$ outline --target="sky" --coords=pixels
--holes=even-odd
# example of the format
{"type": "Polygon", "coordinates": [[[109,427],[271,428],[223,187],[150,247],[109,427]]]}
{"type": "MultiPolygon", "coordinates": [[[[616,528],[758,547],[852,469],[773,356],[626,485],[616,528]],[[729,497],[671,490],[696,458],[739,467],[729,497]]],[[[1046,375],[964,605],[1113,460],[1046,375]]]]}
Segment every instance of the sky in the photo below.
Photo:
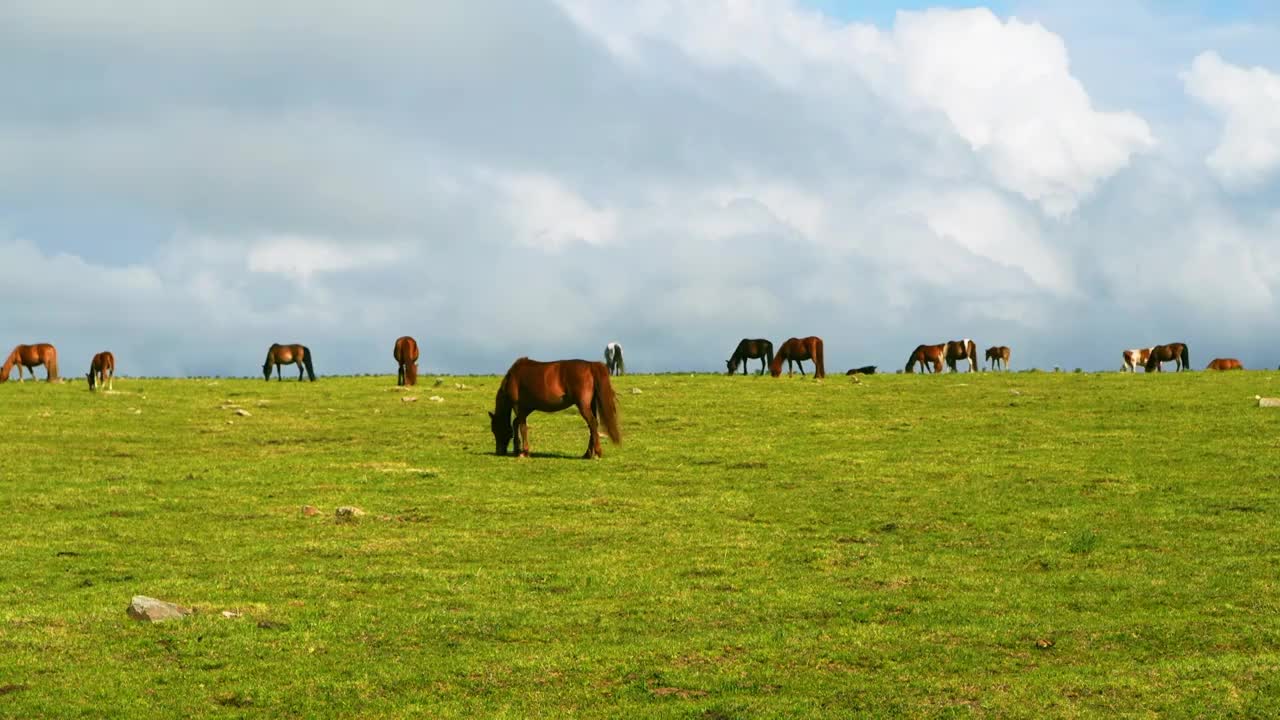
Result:
{"type": "Polygon", "coordinates": [[[110,348],[122,375],[255,375],[272,341],[310,345],[320,374],[392,372],[391,343],[405,333],[419,339],[423,373],[501,373],[517,356],[599,358],[608,340],[624,344],[629,371],[716,371],[742,337],[822,336],[830,372],[870,364],[899,369],[915,345],[962,338],[1013,348],[1013,367],[1117,369],[1123,349],[1185,341],[1197,369],[1214,357],[1239,357],[1248,368],[1280,365],[1280,9],[1258,1],[1016,0],[990,4],[823,0],[496,0],[248,2],[10,0],[0,16],[0,346],[47,341],[58,345],[64,375],[110,348]]]}

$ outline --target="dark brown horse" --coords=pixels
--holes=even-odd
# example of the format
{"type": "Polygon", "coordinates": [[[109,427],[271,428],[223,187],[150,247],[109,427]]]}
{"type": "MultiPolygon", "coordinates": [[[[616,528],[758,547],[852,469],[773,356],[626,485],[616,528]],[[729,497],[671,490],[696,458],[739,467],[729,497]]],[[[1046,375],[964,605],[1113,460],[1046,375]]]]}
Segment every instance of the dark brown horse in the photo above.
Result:
{"type": "Polygon", "coordinates": [[[402,336],[396,340],[393,349],[393,357],[398,365],[397,386],[411,386],[416,385],[418,368],[417,364],[419,357],[419,349],[416,340],[409,336],[402,336]]]}
{"type": "Polygon", "coordinates": [[[956,364],[959,360],[969,360],[969,372],[975,372],[977,359],[976,352],[976,344],[973,340],[967,338],[957,341],[947,341],[945,349],[945,361],[952,372],[958,372],[956,364]]]}
{"type": "Polygon", "coordinates": [[[919,363],[922,373],[929,369],[934,373],[941,373],[943,368],[943,358],[945,353],[946,343],[935,345],[920,345],[912,351],[905,366],[904,371],[908,373],[915,373],[914,366],[919,363]]]}
{"type": "Polygon", "coordinates": [[[763,375],[768,365],[772,363],[774,355],[772,343],[765,339],[748,339],[744,338],[739,343],[730,359],[726,361],[727,369],[727,374],[733,375],[740,363],[742,367],[742,374],[748,374],[747,359],[760,359],[762,364],[759,374],[763,375]]]}
{"type": "Polygon", "coordinates": [[[113,383],[115,363],[113,354],[107,350],[94,355],[91,361],[91,367],[87,375],[90,390],[95,391],[98,386],[102,386],[109,390],[113,389],[113,383]]]}
{"type": "Polygon", "coordinates": [[[992,370],[999,368],[1007,371],[1009,368],[1009,364],[1011,352],[1009,346],[994,346],[985,350],[985,356],[989,363],[992,370]]]}
{"type": "Polygon", "coordinates": [[[782,364],[786,360],[789,377],[792,373],[793,361],[800,369],[803,377],[804,373],[802,361],[809,360],[814,363],[814,379],[825,378],[825,370],[822,339],[815,336],[810,336],[802,339],[793,337],[783,343],[774,357],[770,364],[770,372],[773,377],[780,377],[782,364]]]}
{"type": "Polygon", "coordinates": [[[1189,361],[1189,351],[1185,343],[1172,343],[1164,345],[1159,345],[1152,347],[1144,366],[1147,372],[1162,372],[1161,363],[1171,361],[1175,362],[1175,371],[1190,370],[1189,361]]]}
{"type": "Polygon", "coordinates": [[[298,344],[285,345],[276,343],[269,348],[263,367],[264,379],[269,381],[273,365],[277,374],[278,380],[282,380],[280,366],[286,364],[297,364],[299,371],[298,381],[302,381],[304,369],[313,383],[316,379],[312,363],[310,350],[305,346],[298,344]]]}
{"type": "Polygon", "coordinates": [[[1121,371],[1136,372],[1136,369],[1139,365],[1145,367],[1150,355],[1151,348],[1136,348],[1122,351],[1122,359],[1123,363],[1121,371]]]}
{"type": "Polygon", "coordinates": [[[877,366],[871,365],[873,366],[864,366],[848,370],[845,374],[850,376],[859,374],[872,375],[876,374],[877,366]]]}
{"type": "Polygon", "coordinates": [[[598,423],[602,422],[613,444],[621,444],[621,434],[615,394],[611,385],[608,368],[602,363],[576,359],[540,363],[523,356],[514,362],[501,381],[496,395],[494,412],[489,413],[498,455],[506,455],[508,446],[514,439],[516,455],[528,457],[530,452],[527,418],[533,411],[556,412],[575,405],[589,427],[590,435],[584,459],[602,456],[598,423]]]}
{"type": "Polygon", "coordinates": [[[41,343],[30,345],[16,345],[0,368],[0,382],[7,382],[15,364],[18,368],[19,382],[23,381],[23,367],[27,369],[34,381],[34,366],[45,365],[47,376],[47,381],[52,382],[58,379],[58,373],[57,352],[53,345],[46,343],[41,343]]]}
{"type": "Polygon", "coordinates": [[[1217,358],[1210,362],[1205,370],[1227,371],[1228,370],[1245,370],[1239,359],[1229,358],[1217,358]]]}

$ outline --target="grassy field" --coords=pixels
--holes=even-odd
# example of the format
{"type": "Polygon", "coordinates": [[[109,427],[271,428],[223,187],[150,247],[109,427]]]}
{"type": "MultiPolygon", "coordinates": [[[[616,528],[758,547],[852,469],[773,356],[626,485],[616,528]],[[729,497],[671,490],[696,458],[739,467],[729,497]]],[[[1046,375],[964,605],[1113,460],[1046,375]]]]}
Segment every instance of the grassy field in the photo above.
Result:
{"type": "Polygon", "coordinates": [[[1253,395],[1280,395],[1273,373],[1147,375],[1038,373],[810,379],[636,374],[618,380],[625,443],[585,462],[586,427],[574,412],[531,417],[532,460],[495,457],[487,420],[497,378],[428,376],[411,392],[396,391],[391,377],[323,378],[316,384],[243,380],[117,380],[115,393],[91,395],[83,384],[0,384],[0,508],[0,715],[7,717],[658,717],[691,718],[906,716],[931,717],[1280,716],[1280,412],[1255,408],[1253,395]],[[128,619],[124,609],[136,593],[196,608],[182,621],[152,625],[128,619]],[[368,513],[356,523],[335,523],[334,509],[346,504],[368,513]]]}

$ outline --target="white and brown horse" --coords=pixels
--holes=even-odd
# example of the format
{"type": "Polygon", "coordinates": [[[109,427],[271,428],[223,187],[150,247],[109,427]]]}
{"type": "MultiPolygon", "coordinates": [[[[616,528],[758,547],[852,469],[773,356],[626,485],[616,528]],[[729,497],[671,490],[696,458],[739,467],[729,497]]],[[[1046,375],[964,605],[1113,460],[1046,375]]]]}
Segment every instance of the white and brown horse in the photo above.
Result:
{"type": "Polygon", "coordinates": [[[992,370],[1000,368],[1008,372],[1011,353],[1009,346],[994,346],[985,350],[985,357],[989,362],[992,370]]]}
{"type": "Polygon", "coordinates": [[[966,338],[958,341],[947,341],[944,353],[944,357],[947,365],[952,372],[958,372],[956,365],[958,360],[968,360],[970,372],[975,372],[977,359],[976,350],[976,343],[971,339],[966,338]]]}
{"type": "Polygon", "coordinates": [[[919,345],[912,351],[904,368],[905,373],[915,373],[915,365],[919,365],[921,373],[929,372],[941,373],[943,368],[943,358],[945,354],[946,343],[935,345],[919,345]]]}
{"type": "Polygon", "coordinates": [[[1185,343],[1172,343],[1164,345],[1158,345],[1151,348],[1150,353],[1144,365],[1147,372],[1162,372],[1162,363],[1171,361],[1175,362],[1175,371],[1190,370],[1189,359],[1189,351],[1185,343]]]}
{"type": "Polygon", "coordinates": [[[113,389],[113,383],[115,366],[114,355],[109,351],[103,351],[94,355],[91,361],[91,367],[87,375],[90,390],[94,391],[101,386],[109,390],[113,389]]]}
{"type": "Polygon", "coordinates": [[[1136,348],[1122,351],[1122,357],[1123,363],[1121,371],[1136,372],[1137,367],[1141,366],[1145,367],[1150,354],[1151,348],[1136,348]]]}

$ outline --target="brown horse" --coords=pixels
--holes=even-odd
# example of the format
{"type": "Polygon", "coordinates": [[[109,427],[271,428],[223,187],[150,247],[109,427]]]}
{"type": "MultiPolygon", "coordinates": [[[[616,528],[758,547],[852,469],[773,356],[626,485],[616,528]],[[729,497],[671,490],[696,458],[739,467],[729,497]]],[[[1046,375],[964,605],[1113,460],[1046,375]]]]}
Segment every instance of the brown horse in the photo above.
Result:
{"type": "Polygon", "coordinates": [[[1162,372],[1161,363],[1171,361],[1175,362],[1175,371],[1190,370],[1189,361],[1189,351],[1185,343],[1172,343],[1164,345],[1158,345],[1151,348],[1150,353],[1144,365],[1147,372],[1162,372]]]}
{"type": "Polygon", "coordinates": [[[1217,358],[1210,362],[1205,370],[1227,371],[1228,370],[1245,370],[1239,359],[1229,358],[1217,358]]]}
{"type": "Polygon", "coordinates": [[[609,438],[616,444],[622,444],[615,394],[610,383],[608,368],[602,363],[576,359],[541,363],[522,356],[514,362],[501,381],[496,395],[494,412],[489,413],[498,455],[506,455],[508,444],[515,440],[514,449],[519,456],[528,457],[530,452],[527,418],[534,411],[555,412],[576,406],[589,427],[590,435],[584,459],[602,456],[598,423],[602,421],[609,438]]]}
{"type": "Polygon", "coordinates": [[[52,382],[58,379],[58,373],[57,352],[53,345],[45,343],[30,345],[17,345],[8,356],[0,370],[0,382],[7,382],[15,364],[18,368],[19,382],[23,381],[23,367],[27,369],[34,381],[35,378],[34,367],[43,364],[46,369],[47,381],[52,382]]]}
{"type": "Polygon", "coordinates": [[[272,368],[274,366],[277,374],[278,380],[282,381],[280,366],[286,364],[296,364],[299,370],[299,381],[302,381],[304,369],[312,382],[316,380],[309,348],[299,344],[284,345],[276,343],[269,348],[263,367],[264,379],[269,381],[272,368]]]}
{"type": "Polygon", "coordinates": [[[973,340],[966,338],[958,341],[947,341],[945,351],[945,361],[952,372],[958,372],[956,365],[957,360],[969,360],[969,372],[976,372],[976,344],[973,340]]]}
{"type": "Polygon", "coordinates": [[[113,387],[115,363],[113,354],[107,350],[96,354],[92,358],[90,370],[87,374],[89,389],[94,392],[98,386],[103,386],[110,391],[113,387]]]}
{"type": "Polygon", "coordinates": [[[733,375],[740,363],[742,367],[742,374],[748,374],[747,359],[760,359],[762,364],[759,374],[763,375],[768,365],[772,363],[774,355],[772,343],[765,339],[748,339],[744,338],[739,343],[730,359],[726,361],[728,375],[733,375]]]}
{"type": "Polygon", "coordinates": [[[814,364],[814,379],[825,378],[825,371],[822,339],[815,336],[810,336],[802,339],[793,337],[783,343],[770,364],[770,372],[773,377],[780,377],[783,360],[787,362],[788,376],[792,374],[793,361],[800,369],[803,377],[804,373],[802,361],[809,360],[814,364]]]}
{"type": "Polygon", "coordinates": [[[941,373],[943,368],[943,359],[946,347],[946,343],[935,345],[920,345],[912,351],[905,366],[904,371],[908,373],[915,373],[914,367],[918,362],[922,373],[929,369],[934,373],[941,373]]]}
{"type": "Polygon", "coordinates": [[[994,346],[985,350],[985,356],[989,363],[992,370],[1000,368],[1008,372],[1011,352],[1009,346],[994,346]]]}
{"type": "Polygon", "coordinates": [[[1151,348],[1139,348],[1122,351],[1122,357],[1123,363],[1121,371],[1136,372],[1136,369],[1139,365],[1145,367],[1150,355],[1151,348]]]}
{"type": "Polygon", "coordinates": [[[396,340],[393,349],[393,357],[398,365],[397,386],[411,386],[416,385],[417,375],[417,364],[419,357],[419,349],[416,340],[409,336],[402,336],[396,340]]]}

